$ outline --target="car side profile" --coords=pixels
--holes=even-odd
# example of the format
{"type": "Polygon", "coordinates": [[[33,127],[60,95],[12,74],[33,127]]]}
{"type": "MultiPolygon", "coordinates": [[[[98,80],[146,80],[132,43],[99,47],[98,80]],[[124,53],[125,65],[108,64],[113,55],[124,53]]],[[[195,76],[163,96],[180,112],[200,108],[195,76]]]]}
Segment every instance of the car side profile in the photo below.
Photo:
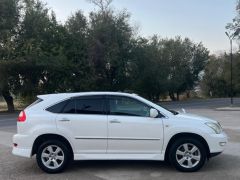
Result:
{"type": "Polygon", "coordinates": [[[151,160],[168,161],[178,170],[185,172],[191,172],[199,170],[205,163],[207,159],[222,152],[227,142],[227,137],[218,122],[207,118],[185,113],[180,113],[168,110],[137,95],[133,94],[114,92],[86,92],[82,93],[71,93],[39,95],[37,101],[22,111],[19,115],[17,125],[17,133],[13,137],[13,147],[12,154],[29,158],[35,155],[38,164],[41,169],[48,173],[57,173],[63,171],[72,160],[151,160]]]}

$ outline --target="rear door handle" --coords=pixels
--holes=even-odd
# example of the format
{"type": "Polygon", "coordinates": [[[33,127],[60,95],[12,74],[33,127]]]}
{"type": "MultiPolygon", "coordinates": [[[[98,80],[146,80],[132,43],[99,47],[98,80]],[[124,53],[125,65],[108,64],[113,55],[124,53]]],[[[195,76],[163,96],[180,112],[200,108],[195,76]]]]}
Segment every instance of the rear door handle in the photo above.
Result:
{"type": "Polygon", "coordinates": [[[115,120],[110,120],[110,123],[122,123],[118,120],[114,119],[115,120]]]}
{"type": "Polygon", "coordinates": [[[62,122],[67,122],[71,120],[65,118],[58,121],[62,122]]]}

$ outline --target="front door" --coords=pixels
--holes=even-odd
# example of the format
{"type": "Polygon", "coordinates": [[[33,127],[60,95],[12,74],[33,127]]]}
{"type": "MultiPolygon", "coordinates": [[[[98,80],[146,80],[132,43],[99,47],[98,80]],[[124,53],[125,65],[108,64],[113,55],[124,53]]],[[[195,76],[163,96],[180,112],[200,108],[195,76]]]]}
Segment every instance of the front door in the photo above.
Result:
{"type": "Polygon", "coordinates": [[[150,109],[151,107],[135,99],[129,97],[121,96],[109,96],[108,99],[109,108],[108,123],[108,153],[123,153],[127,154],[134,153],[140,154],[144,153],[153,154],[151,153],[157,154],[161,153],[163,142],[163,123],[161,118],[150,118],[150,109]]]}

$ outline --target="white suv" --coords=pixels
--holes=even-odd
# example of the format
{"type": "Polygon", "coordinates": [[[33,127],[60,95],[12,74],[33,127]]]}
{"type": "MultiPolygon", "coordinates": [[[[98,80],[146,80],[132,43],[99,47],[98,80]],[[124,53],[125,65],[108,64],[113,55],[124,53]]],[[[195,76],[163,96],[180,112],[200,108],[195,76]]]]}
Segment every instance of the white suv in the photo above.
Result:
{"type": "Polygon", "coordinates": [[[133,94],[110,92],[87,92],[85,93],[71,93],[42,95],[38,96],[38,100],[21,112],[18,118],[17,129],[18,133],[13,138],[13,154],[29,158],[36,154],[37,163],[42,170],[49,173],[55,173],[63,171],[72,160],[165,160],[169,161],[176,169],[186,172],[190,172],[199,170],[209,158],[222,152],[227,142],[227,135],[223,132],[219,123],[213,120],[203,117],[187,114],[182,114],[168,110],[143,98],[133,94]]]}

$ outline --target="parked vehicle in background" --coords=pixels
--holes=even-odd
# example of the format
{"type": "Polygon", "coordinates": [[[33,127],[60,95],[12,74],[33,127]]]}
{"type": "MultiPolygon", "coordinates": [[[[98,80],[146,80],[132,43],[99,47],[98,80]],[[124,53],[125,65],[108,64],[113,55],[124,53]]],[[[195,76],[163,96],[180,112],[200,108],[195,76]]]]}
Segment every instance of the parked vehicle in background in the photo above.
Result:
{"type": "Polygon", "coordinates": [[[204,164],[207,159],[222,152],[227,142],[227,137],[218,122],[207,118],[189,114],[183,114],[173,111],[168,110],[162,107],[134,94],[111,92],[86,92],[79,93],[51,94],[38,96],[38,100],[20,113],[17,124],[17,133],[13,138],[13,154],[29,158],[35,155],[39,166],[43,171],[50,173],[57,173],[63,171],[72,160],[150,160],[169,161],[176,169],[186,172],[191,172],[199,170],[204,164]]]}

